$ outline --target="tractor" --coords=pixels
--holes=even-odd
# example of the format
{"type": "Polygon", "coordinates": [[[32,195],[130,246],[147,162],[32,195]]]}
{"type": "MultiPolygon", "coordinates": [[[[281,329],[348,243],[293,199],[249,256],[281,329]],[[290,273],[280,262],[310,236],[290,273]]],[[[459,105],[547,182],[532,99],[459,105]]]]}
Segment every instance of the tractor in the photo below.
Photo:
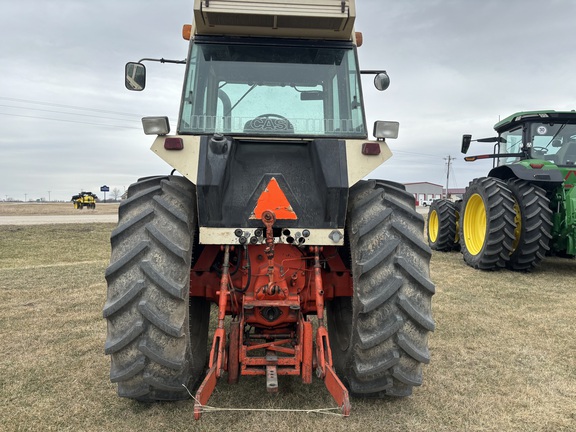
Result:
{"type": "Polygon", "coordinates": [[[421,385],[423,368],[429,362],[428,335],[435,327],[430,304],[435,288],[428,271],[432,252],[423,236],[424,218],[416,212],[412,195],[399,183],[362,179],[392,156],[385,139],[397,138],[399,123],[375,121],[372,140],[368,139],[360,74],[370,74],[378,91],[387,89],[390,80],[385,71],[360,71],[356,52],[362,36],[354,31],[355,1],[195,0],[193,25],[184,25],[183,37],[191,42],[186,60],[146,59],[126,64],[126,88],[137,91],[146,88],[146,61],[186,64],[177,131],[171,135],[168,117],[143,117],[144,133],[156,136],[151,149],[173,169],[172,174],[142,178],[128,188],[126,199],[120,204],[118,225],[111,233],[111,262],[105,273],[108,289],[103,314],[107,322],[105,353],[111,356],[110,380],[117,385],[118,395],[143,402],[182,400],[195,393],[194,417],[199,419],[220,378],[236,384],[241,377],[261,376],[268,392],[277,392],[282,379],[299,379],[305,384],[312,383],[314,374],[322,381],[345,417],[351,410],[350,396],[374,398],[411,395],[413,387],[421,385]]]}
{"type": "Polygon", "coordinates": [[[98,198],[94,193],[88,192],[83,191],[78,194],[72,196],[71,200],[73,203],[74,209],[82,209],[85,207],[91,209],[95,209],[96,205],[96,201],[98,198]]]}
{"type": "MultiPolygon", "coordinates": [[[[493,159],[493,166],[487,177],[477,178],[470,182],[461,201],[456,203],[440,200],[431,206],[428,218],[428,236],[429,244],[433,250],[447,251],[460,248],[466,263],[475,268],[486,270],[505,268],[516,271],[529,271],[537,267],[546,255],[572,257],[576,255],[576,117],[576,111],[541,110],[515,113],[499,122],[493,127],[499,136],[479,139],[474,141],[494,143],[494,153],[464,157],[469,162],[484,159],[493,159]]],[[[471,135],[463,135],[461,151],[466,154],[472,141],[471,135]]]]}

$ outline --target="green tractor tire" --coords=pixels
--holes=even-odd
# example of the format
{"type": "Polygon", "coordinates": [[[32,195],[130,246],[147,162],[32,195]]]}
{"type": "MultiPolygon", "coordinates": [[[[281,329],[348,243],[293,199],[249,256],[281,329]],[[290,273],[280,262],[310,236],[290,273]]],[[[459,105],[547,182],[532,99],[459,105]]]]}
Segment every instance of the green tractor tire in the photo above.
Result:
{"type": "Polygon", "coordinates": [[[459,233],[461,249],[465,262],[472,267],[484,270],[497,270],[503,268],[510,259],[515,238],[515,202],[513,194],[504,182],[495,178],[484,177],[475,179],[470,183],[465,193],[461,204],[459,233]]]}
{"type": "Polygon", "coordinates": [[[431,205],[428,215],[427,228],[428,242],[431,249],[438,251],[448,252],[458,248],[458,235],[457,226],[458,214],[456,204],[450,200],[442,199],[440,200],[434,200],[431,205]]]}
{"type": "Polygon", "coordinates": [[[517,179],[511,179],[507,181],[508,188],[512,191],[515,201],[515,238],[513,244],[513,251],[510,256],[510,260],[506,264],[507,268],[517,271],[530,271],[539,264],[550,249],[549,244],[551,239],[552,221],[552,211],[550,207],[550,202],[543,189],[523,180],[517,179]]]}

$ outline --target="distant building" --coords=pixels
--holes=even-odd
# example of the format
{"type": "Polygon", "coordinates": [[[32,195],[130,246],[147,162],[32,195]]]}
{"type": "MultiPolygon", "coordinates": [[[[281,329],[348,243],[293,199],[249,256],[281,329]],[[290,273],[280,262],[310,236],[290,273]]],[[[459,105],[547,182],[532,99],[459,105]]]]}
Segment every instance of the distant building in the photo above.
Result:
{"type": "Polygon", "coordinates": [[[442,185],[440,185],[428,182],[417,182],[413,183],[405,183],[406,190],[414,195],[415,201],[417,206],[423,205],[424,202],[429,203],[433,200],[442,198],[443,192],[444,190],[442,185]]]}
{"type": "MultiPolygon", "coordinates": [[[[406,190],[414,195],[415,201],[417,206],[430,205],[431,201],[438,199],[445,198],[445,190],[444,186],[428,182],[416,182],[412,183],[405,183],[406,190]]],[[[466,190],[465,188],[448,188],[448,199],[455,201],[461,199],[466,190]]]]}

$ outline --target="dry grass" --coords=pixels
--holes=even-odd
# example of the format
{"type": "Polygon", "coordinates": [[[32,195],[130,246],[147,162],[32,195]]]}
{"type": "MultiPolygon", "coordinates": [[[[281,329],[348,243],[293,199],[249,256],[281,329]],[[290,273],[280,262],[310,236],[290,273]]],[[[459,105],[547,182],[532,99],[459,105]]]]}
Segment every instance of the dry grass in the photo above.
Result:
{"type": "MultiPolygon", "coordinates": [[[[533,274],[521,274],[508,272],[482,273],[465,266],[459,254],[433,254],[432,275],[437,285],[434,307],[437,329],[430,341],[432,363],[425,370],[425,384],[409,398],[397,400],[352,400],[352,415],[346,419],[326,415],[295,413],[230,412],[206,413],[200,422],[193,422],[193,402],[145,405],[118,398],[108,379],[109,359],[103,355],[106,326],[101,314],[106,288],[103,276],[109,254],[108,238],[113,224],[0,227],[0,400],[0,430],[83,430],[162,431],[185,430],[218,431],[226,430],[283,431],[325,430],[342,431],[457,431],[466,430],[511,431],[569,431],[576,427],[576,288],[574,284],[576,261],[549,259],[533,274]]],[[[306,387],[293,378],[280,379],[280,395],[267,395],[263,379],[242,379],[239,385],[231,386],[222,379],[210,401],[211,405],[221,407],[284,408],[313,408],[335,406],[320,381],[306,387]]]]}
{"type": "Polygon", "coordinates": [[[24,215],[28,216],[39,215],[73,215],[82,212],[93,214],[117,214],[119,203],[97,203],[96,208],[92,210],[88,209],[79,210],[73,208],[72,202],[66,203],[43,202],[37,203],[24,203],[0,202],[0,216],[17,216],[24,215]]]}

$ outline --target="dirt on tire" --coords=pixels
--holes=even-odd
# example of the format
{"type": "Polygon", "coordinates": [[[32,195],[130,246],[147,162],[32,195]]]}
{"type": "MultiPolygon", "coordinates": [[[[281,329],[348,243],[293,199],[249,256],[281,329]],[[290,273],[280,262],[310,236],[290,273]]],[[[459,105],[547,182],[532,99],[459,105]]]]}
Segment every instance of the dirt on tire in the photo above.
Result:
{"type": "Polygon", "coordinates": [[[422,384],[422,367],[429,362],[428,335],[435,327],[431,311],[431,298],[435,291],[429,272],[431,252],[423,237],[424,218],[415,211],[413,196],[398,185],[388,182],[362,181],[351,188],[346,236],[352,269],[354,297],[338,297],[327,304],[328,326],[335,368],[338,374],[354,396],[377,397],[411,395],[413,387],[422,384]]]}
{"type": "Polygon", "coordinates": [[[202,378],[205,366],[210,305],[204,298],[189,298],[190,272],[196,222],[195,187],[184,177],[169,176],[144,179],[129,187],[127,198],[119,208],[119,222],[111,237],[111,259],[105,275],[108,284],[107,299],[103,312],[107,322],[107,334],[105,352],[111,356],[110,380],[118,384],[118,396],[144,401],[188,399],[189,395],[184,385],[191,388],[202,378]]]}

